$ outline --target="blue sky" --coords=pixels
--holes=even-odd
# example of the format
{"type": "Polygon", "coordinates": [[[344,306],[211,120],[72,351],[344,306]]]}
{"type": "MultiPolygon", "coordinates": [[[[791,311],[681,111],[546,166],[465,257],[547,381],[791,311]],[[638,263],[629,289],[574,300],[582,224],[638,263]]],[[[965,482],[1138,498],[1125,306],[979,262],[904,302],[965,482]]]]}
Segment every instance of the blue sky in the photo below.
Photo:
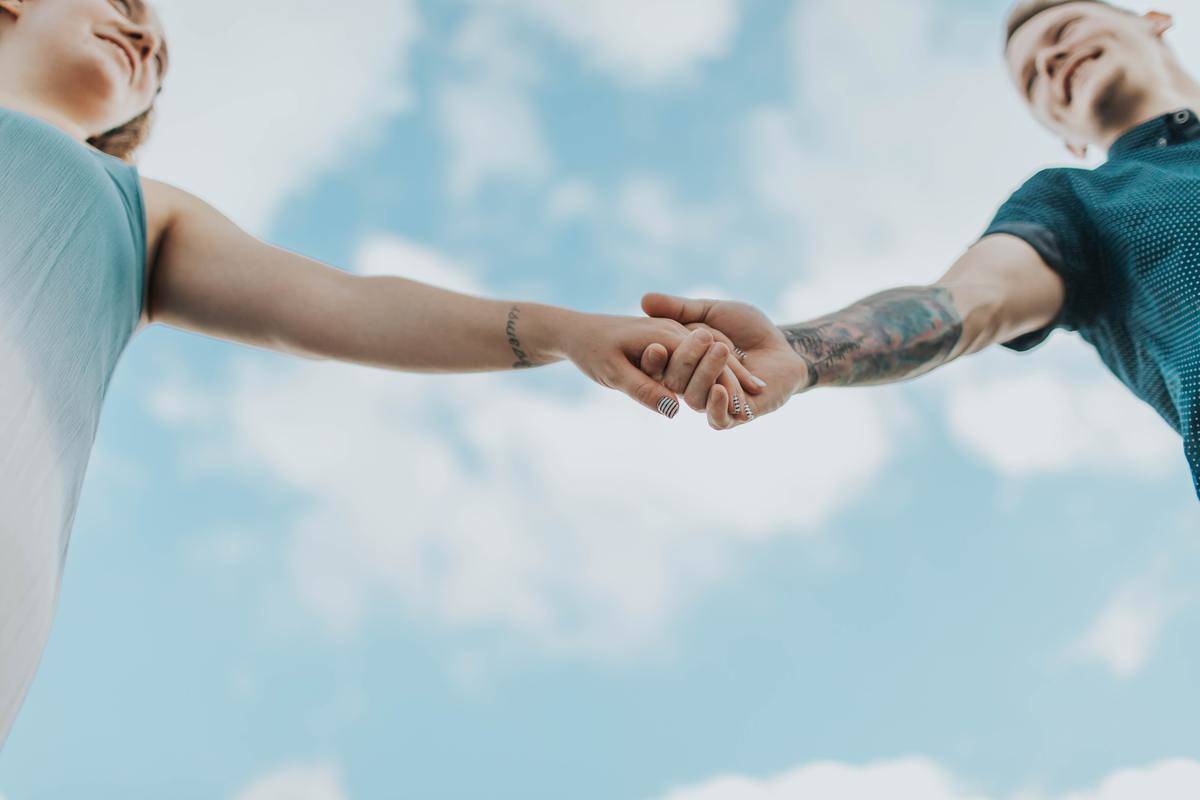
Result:
{"type": "MultiPolygon", "coordinates": [[[[1191,796],[1200,791],[1197,606],[1198,516],[1179,441],[1075,340],[1062,334],[1031,356],[989,351],[911,385],[810,394],[749,427],[718,436],[693,417],[661,421],[560,366],[529,374],[436,379],[298,360],[155,326],[132,341],[113,383],[76,522],[56,625],[38,677],[0,761],[3,800],[161,797],[254,800],[480,797],[678,800],[774,800],[781,797],[1112,798],[1191,796]]],[[[1001,1],[531,0],[317,2],[163,2],[177,67],[143,171],[194,191],[267,240],[361,274],[400,274],[476,292],[631,314],[644,290],[728,296],[755,302],[784,323],[830,311],[877,289],[936,279],[1025,177],[1067,155],[1023,113],[997,56],[1001,1]]],[[[1200,21],[1185,2],[1162,3],[1179,16],[1175,47],[1195,53],[1200,21]]]]}

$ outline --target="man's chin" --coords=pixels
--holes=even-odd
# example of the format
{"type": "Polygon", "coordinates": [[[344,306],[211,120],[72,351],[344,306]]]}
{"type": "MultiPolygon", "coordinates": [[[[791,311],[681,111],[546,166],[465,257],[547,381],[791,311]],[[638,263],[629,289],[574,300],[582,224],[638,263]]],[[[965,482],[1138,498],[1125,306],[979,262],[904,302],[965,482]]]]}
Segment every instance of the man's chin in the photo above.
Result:
{"type": "Polygon", "coordinates": [[[1137,123],[1136,114],[1145,102],[1146,91],[1131,84],[1127,79],[1127,71],[1122,67],[1105,76],[1096,76],[1096,88],[1089,103],[1093,124],[1098,130],[1106,132],[1126,130],[1137,123]]]}

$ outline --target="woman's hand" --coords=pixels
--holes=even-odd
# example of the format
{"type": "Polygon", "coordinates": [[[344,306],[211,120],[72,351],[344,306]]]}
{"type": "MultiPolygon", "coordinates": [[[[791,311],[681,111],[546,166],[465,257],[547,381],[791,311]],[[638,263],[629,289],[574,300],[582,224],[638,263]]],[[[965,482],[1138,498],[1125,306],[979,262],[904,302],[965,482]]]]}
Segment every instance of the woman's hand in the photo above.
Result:
{"type": "MultiPolygon", "coordinates": [[[[719,430],[732,428],[782,407],[792,396],[807,389],[809,377],[807,365],[791,347],[779,329],[759,310],[748,304],[707,300],[690,300],[652,293],[643,299],[643,308],[649,316],[681,324],[692,330],[692,337],[703,332],[736,353],[742,367],[754,373],[742,382],[758,390],[745,399],[742,415],[727,413],[728,397],[724,384],[711,384],[706,406],[710,426],[719,430]],[[766,381],[765,386],[754,386],[753,375],[766,381]]],[[[662,380],[669,389],[678,385],[678,381],[694,379],[688,362],[680,358],[679,350],[670,359],[662,380]]]]}
{"type": "MultiPolygon", "coordinates": [[[[704,410],[710,389],[718,383],[723,387],[731,414],[735,396],[741,404],[743,380],[752,386],[749,374],[726,345],[715,341],[709,332],[692,333],[683,325],[673,320],[582,314],[572,314],[558,323],[558,352],[600,385],[622,391],[643,406],[672,419],[680,409],[678,394],[683,393],[695,409],[694,399],[703,391],[704,400],[698,410],[704,410]],[[686,381],[681,382],[672,374],[674,388],[659,382],[655,373],[661,373],[672,355],[682,359],[679,364],[690,364],[686,381]]],[[[682,367],[676,371],[682,376],[682,367]]]]}

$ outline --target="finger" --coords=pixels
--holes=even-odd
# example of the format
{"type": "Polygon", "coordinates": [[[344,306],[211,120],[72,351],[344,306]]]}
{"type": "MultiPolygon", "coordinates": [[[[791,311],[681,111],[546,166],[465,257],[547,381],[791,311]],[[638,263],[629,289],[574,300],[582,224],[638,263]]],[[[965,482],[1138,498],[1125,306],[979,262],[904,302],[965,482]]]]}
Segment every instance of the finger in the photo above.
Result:
{"type": "Polygon", "coordinates": [[[752,373],[748,367],[743,363],[744,351],[739,350],[729,337],[720,331],[709,328],[715,339],[727,345],[733,352],[729,360],[729,366],[733,371],[738,381],[747,393],[756,395],[762,392],[766,387],[766,383],[752,373]],[[737,353],[743,353],[740,358],[737,353]]]}
{"type": "Polygon", "coordinates": [[[727,346],[718,342],[713,342],[695,370],[684,392],[684,399],[687,405],[694,410],[701,411],[705,410],[710,392],[716,382],[727,369],[727,364],[730,352],[727,346]]]}
{"type": "Polygon", "coordinates": [[[662,380],[663,385],[672,392],[682,393],[686,390],[697,367],[713,343],[712,333],[706,330],[698,330],[689,334],[677,348],[671,357],[662,380]]]}
{"type": "Polygon", "coordinates": [[[690,299],[655,293],[649,293],[643,297],[642,307],[647,316],[673,319],[684,324],[703,322],[708,312],[717,301],[713,300],[690,299]]]}
{"type": "Polygon", "coordinates": [[[707,409],[707,416],[710,427],[719,430],[726,430],[735,426],[729,410],[730,402],[730,395],[723,385],[717,384],[713,388],[708,398],[707,409]]]}
{"type": "Polygon", "coordinates": [[[730,411],[732,418],[736,420],[741,417],[745,406],[745,395],[742,386],[730,368],[726,365],[718,379],[717,383],[725,388],[730,397],[730,411]]]}
{"type": "Polygon", "coordinates": [[[643,353],[640,370],[653,380],[661,382],[670,357],[668,350],[664,345],[655,343],[648,346],[643,353]]]}
{"type": "Polygon", "coordinates": [[[679,401],[676,395],[657,382],[653,380],[631,363],[622,359],[613,385],[643,406],[667,418],[674,419],[680,409],[679,401]]]}
{"type": "Polygon", "coordinates": [[[752,422],[758,417],[758,410],[754,401],[749,398],[744,398],[743,403],[742,414],[745,422],[752,422]]]}

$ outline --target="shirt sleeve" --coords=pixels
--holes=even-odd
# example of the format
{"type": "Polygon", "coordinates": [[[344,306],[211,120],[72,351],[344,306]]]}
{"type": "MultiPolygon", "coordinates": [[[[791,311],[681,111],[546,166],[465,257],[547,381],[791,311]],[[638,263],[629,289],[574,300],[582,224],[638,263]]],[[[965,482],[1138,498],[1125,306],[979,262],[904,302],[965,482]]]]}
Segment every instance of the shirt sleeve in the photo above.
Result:
{"type": "Polygon", "coordinates": [[[1045,341],[1052,331],[1060,328],[1073,331],[1088,325],[1095,316],[1100,294],[1097,285],[1098,271],[1093,269],[1088,247],[1093,238],[1088,233],[1090,224],[1084,207],[1070,183],[1068,169],[1045,169],[1032,177],[1003,204],[981,238],[996,234],[1009,234],[1025,240],[1063,280],[1065,287],[1065,301],[1059,315],[1046,327],[1004,343],[1003,347],[1022,352],[1031,350],[1045,341]]]}

